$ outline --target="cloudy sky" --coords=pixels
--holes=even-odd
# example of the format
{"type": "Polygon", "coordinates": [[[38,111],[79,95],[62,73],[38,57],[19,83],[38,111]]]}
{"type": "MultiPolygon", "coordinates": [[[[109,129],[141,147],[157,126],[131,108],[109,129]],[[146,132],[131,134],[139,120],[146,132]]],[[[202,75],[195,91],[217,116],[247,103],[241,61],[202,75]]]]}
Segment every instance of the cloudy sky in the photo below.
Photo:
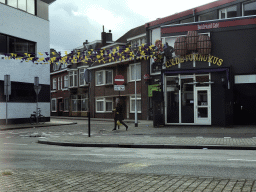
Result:
{"type": "Polygon", "coordinates": [[[90,42],[101,39],[102,27],[104,24],[105,32],[112,31],[114,41],[123,35],[129,30],[136,27],[159,18],[164,17],[215,1],[213,0],[198,0],[194,1],[188,0],[179,0],[177,1],[171,0],[96,0],[57,0],[51,4],[49,9],[50,29],[50,47],[62,52],[64,55],[64,51],[70,51],[75,48],[81,46],[86,39],[90,42]]]}

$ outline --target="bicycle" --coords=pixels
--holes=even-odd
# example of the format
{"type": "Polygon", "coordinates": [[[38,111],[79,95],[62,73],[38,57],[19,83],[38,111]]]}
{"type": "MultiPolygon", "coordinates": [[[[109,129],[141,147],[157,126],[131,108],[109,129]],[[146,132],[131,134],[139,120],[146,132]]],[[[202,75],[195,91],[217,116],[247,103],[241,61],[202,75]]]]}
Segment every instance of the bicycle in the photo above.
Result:
{"type": "Polygon", "coordinates": [[[42,115],[41,112],[40,108],[39,107],[37,112],[35,111],[34,110],[32,115],[31,113],[30,120],[30,124],[37,124],[37,116],[38,118],[38,123],[40,123],[44,124],[46,120],[45,118],[46,117],[42,115]]]}

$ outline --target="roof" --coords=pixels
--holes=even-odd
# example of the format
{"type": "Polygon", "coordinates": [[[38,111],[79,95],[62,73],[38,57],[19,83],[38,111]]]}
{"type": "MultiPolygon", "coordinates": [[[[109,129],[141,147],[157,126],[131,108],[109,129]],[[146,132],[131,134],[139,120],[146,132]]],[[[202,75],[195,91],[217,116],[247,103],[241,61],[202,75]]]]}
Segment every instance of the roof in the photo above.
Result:
{"type": "Polygon", "coordinates": [[[127,43],[127,39],[132,37],[140,35],[146,33],[146,30],[145,25],[141,25],[141,26],[134,28],[130,30],[121,37],[120,38],[116,40],[116,42],[127,43]]]}
{"type": "Polygon", "coordinates": [[[195,10],[196,14],[198,12],[205,11],[205,10],[220,6],[226,4],[231,3],[237,1],[235,0],[219,0],[194,8],[178,13],[165,17],[158,19],[154,21],[152,21],[148,23],[146,23],[146,27],[152,27],[156,25],[163,24],[168,24],[168,22],[190,15],[192,15],[194,10],[195,10]]]}

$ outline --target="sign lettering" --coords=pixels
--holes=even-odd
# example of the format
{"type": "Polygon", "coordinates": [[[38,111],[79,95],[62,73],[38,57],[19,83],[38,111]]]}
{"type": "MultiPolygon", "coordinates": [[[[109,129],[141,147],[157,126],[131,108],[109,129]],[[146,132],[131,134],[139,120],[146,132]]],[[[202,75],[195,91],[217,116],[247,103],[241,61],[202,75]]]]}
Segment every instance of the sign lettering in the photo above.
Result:
{"type": "Polygon", "coordinates": [[[208,62],[216,65],[221,66],[224,60],[217,57],[209,55],[189,54],[191,55],[186,55],[181,57],[177,57],[166,62],[165,64],[166,68],[169,68],[176,65],[180,63],[182,63],[190,61],[195,61],[208,62]]]}

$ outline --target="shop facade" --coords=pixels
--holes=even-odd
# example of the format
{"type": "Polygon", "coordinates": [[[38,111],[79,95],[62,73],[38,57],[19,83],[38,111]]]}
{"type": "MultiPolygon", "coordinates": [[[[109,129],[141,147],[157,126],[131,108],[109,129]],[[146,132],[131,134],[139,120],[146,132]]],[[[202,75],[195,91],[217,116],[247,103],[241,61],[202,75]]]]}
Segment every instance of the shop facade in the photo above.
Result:
{"type": "Polygon", "coordinates": [[[162,118],[158,124],[169,125],[202,125],[229,126],[241,124],[256,124],[255,116],[256,112],[256,63],[255,46],[256,38],[255,34],[256,30],[256,17],[253,15],[245,15],[245,8],[249,3],[253,12],[253,5],[256,5],[255,1],[220,1],[181,13],[182,17],[175,15],[169,18],[169,25],[166,17],[165,18],[152,22],[147,25],[149,39],[153,44],[159,39],[163,45],[158,48],[162,50],[163,60],[152,60],[150,64],[152,80],[151,84],[158,84],[162,87],[156,97],[151,98],[153,105],[160,108],[159,112],[154,114],[162,118]],[[208,20],[200,21],[200,16],[211,12],[213,12],[213,18],[208,20]],[[177,20],[185,17],[193,18],[190,22],[177,24],[177,20]],[[225,9],[227,14],[230,7],[232,11],[230,18],[222,18],[221,14],[225,9]]]}

